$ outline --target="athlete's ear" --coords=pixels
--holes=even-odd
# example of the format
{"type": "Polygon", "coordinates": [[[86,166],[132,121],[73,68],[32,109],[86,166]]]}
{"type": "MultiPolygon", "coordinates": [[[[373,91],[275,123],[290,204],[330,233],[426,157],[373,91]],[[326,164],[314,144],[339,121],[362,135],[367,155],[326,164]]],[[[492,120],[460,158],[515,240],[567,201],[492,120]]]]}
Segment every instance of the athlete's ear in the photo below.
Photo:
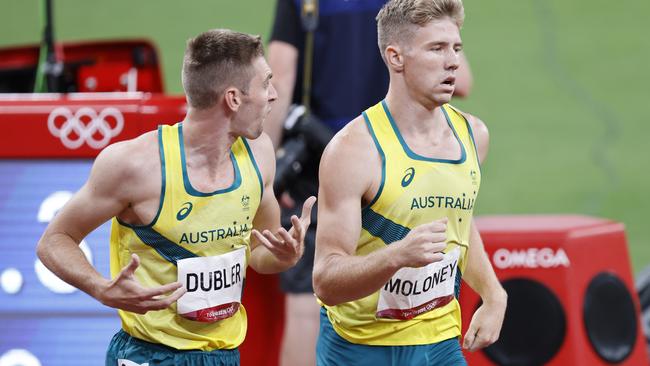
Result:
{"type": "Polygon", "coordinates": [[[384,57],[386,61],[388,68],[398,73],[402,72],[404,68],[404,60],[403,51],[401,47],[397,45],[388,45],[384,51],[384,57]]]}
{"type": "Polygon", "coordinates": [[[241,97],[241,91],[235,87],[231,87],[224,91],[224,100],[229,109],[233,112],[237,112],[240,107],[242,102],[241,97]]]}

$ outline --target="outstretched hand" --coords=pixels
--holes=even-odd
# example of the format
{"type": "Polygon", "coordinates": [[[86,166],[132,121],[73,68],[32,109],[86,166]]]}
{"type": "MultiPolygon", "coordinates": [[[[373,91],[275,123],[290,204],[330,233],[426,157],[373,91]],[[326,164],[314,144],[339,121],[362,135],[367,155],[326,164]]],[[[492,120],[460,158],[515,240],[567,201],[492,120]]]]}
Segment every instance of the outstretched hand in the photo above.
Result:
{"type": "Polygon", "coordinates": [[[180,282],[175,282],[153,288],[145,288],[135,278],[134,273],[140,263],[139,257],[135,254],[131,254],[131,260],[114,279],[110,281],[105,289],[99,294],[98,298],[104,305],[140,314],[144,314],[148,311],[165,309],[178,300],[186,291],[180,282]],[[166,297],[165,294],[173,291],[174,292],[166,297]]]}
{"type": "Polygon", "coordinates": [[[304,251],[304,238],[311,221],[311,213],[313,205],[316,201],[316,197],[311,196],[304,202],[300,219],[295,215],[291,216],[292,228],[288,231],[281,227],[277,229],[275,234],[268,230],[261,232],[253,228],[252,233],[260,243],[270,251],[280,262],[294,264],[301,258],[304,251]]]}

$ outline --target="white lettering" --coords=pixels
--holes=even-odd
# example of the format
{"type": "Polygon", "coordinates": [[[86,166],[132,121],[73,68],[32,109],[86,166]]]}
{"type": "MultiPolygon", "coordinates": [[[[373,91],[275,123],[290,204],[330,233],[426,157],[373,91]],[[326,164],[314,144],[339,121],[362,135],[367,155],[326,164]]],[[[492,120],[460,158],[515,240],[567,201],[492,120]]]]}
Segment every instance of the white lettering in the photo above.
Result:
{"type": "Polygon", "coordinates": [[[570,261],[565,251],[561,248],[555,250],[551,248],[545,247],[543,248],[532,248],[511,250],[503,248],[496,250],[492,257],[492,261],[495,267],[501,269],[524,268],[543,268],[570,267],[570,261]]]}

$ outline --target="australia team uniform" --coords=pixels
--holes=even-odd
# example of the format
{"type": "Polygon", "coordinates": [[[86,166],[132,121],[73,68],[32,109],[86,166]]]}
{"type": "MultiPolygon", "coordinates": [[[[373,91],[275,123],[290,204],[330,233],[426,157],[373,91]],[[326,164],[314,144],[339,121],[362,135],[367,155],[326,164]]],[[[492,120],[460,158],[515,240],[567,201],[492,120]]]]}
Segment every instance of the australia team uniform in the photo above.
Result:
{"type": "Polygon", "coordinates": [[[140,266],[135,273],[136,278],[144,287],[156,287],[176,281],[183,283],[188,293],[167,309],[139,314],[118,310],[123,329],[114,337],[108,352],[106,365],[126,364],[172,365],[177,364],[210,364],[208,357],[217,357],[226,365],[238,365],[239,359],[237,348],[244,340],[247,327],[247,316],[241,301],[247,263],[250,256],[250,238],[253,220],[261,199],[262,189],[261,176],[247,141],[240,137],[233,143],[230,154],[234,173],[234,181],[230,187],[212,192],[200,192],[193,187],[188,177],[183,146],[182,122],[173,126],[161,126],[158,130],[160,157],[162,168],[162,186],[160,204],[156,217],[150,225],[134,226],[113,218],[110,241],[111,273],[114,278],[129,262],[133,252],[140,257],[140,266]]]}
{"type": "Polygon", "coordinates": [[[363,117],[382,160],[382,181],[376,197],[362,211],[362,229],[355,254],[363,256],[404,238],[411,229],[444,217],[448,217],[447,242],[443,260],[420,268],[402,268],[378,291],[364,298],[334,306],[324,306],[321,312],[321,332],[317,348],[318,365],[453,365],[464,364],[458,338],[461,333],[461,317],[458,296],[461,278],[466,266],[473,210],[480,186],[481,176],[477,152],[469,123],[458,111],[448,105],[441,106],[442,110],[458,144],[457,160],[438,159],[421,156],[412,151],[402,137],[384,100],[364,112],[363,117]]]}

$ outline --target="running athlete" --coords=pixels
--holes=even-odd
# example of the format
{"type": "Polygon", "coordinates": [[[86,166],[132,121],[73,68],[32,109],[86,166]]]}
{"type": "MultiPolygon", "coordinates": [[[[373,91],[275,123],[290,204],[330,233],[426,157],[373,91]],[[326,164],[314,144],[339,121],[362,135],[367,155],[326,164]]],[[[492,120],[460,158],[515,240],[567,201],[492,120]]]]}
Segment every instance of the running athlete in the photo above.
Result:
{"type": "Polygon", "coordinates": [[[454,90],[462,43],[459,31],[465,17],[461,0],[390,0],[377,15],[379,46],[390,75],[390,84],[386,98],[354,119],[336,135],[323,154],[320,168],[319,215],[314,273],[314,289],[322,305],[320,334],[317,345],[317,365],[466,365],[460,346],[461,322],[458,294],[461,277],[482,296],[483,304],[475,313],[462,345],[471,351],[487,346],[498,338],[504,315],[507,296],[494,274],[473,221],[473,211],[481,180],[480,164],[488,150],[488,130],[483,122],[450,106],[449,102],[454,90]]]}
{"type": "Polygon", "coordinates": [[[87,182],[47,227],[38,245],[38,255],[44,264],[59,277],[89,294],[105,305],[117,308],[122,321],[122,329],[112,338],[105,365],[239,365],[238,348],[244,339],[247,327],[246,311],[241,303],[246,268],[249,264],[259,273],[272,273],[286,270],[299,260],[314,198],[305,203],[301,218],[294,216],[290,231],[279,227],[279,209],[272,187],[275,165],[272,142],[262,131],[262,124],[276,98],[271,71],[265,60],[260,37],[227,30],[210,30],[189,41],[185,53],[182,76],[188,104],[187,117],[179,124],[161,127],[131,140],[110,145],[97,157],[87,182]],[[112,217],[110,243],[112,279],[106,279],[87,261],[78,245],[87,234],[112,217]]]}

